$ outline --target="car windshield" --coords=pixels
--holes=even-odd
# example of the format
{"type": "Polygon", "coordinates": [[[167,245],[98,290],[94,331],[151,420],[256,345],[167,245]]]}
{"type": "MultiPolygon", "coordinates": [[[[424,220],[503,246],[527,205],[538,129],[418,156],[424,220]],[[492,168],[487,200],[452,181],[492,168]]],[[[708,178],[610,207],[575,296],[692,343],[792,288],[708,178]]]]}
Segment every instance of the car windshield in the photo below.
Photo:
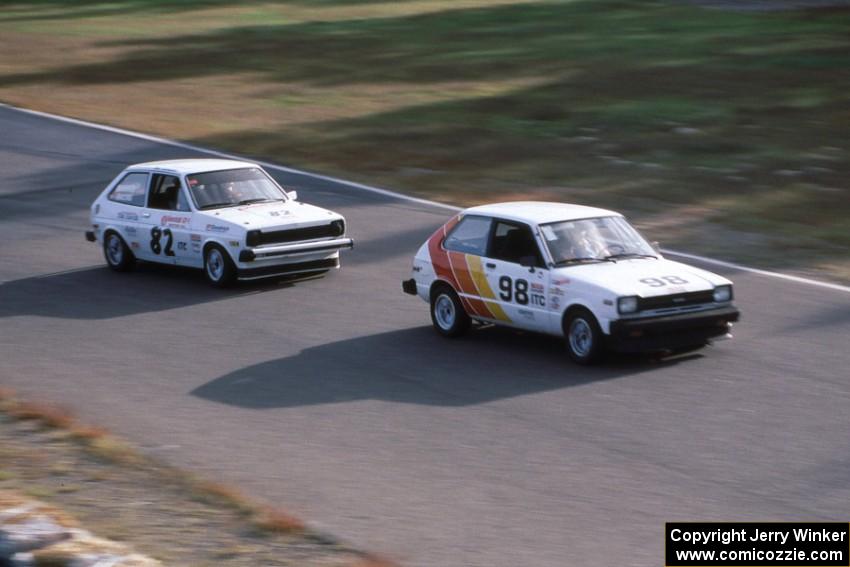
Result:
{"type": "Polygon", "coordinates": [[[264,172],[258,168],[245,168],[194,174],[187,176],[188,185],[198,209],[207,209],[248,204],[253,203],[275,201],[287,199],[286,193],[264,172]]]}
{"type": "Polygon", "coordinates": [[[615,260],[621,258],[657,257],[655,251],[631,225],[623,217],[611,216],[558,222],[541,225],[541,232],[555,263],[562,265],[572,263],[615,260]]]}

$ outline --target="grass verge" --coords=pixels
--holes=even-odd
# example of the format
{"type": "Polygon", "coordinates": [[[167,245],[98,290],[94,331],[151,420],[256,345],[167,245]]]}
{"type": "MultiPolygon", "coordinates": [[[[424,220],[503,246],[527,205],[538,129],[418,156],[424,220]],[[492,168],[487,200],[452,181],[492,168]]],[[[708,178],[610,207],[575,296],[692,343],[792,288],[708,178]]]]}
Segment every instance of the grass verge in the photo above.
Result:
{"type": "Polygon", "coordinates": [[[361,552],[310,529],[300,520],[282,511],[254,502],[235,488],[201,479],[189,473],[165,465],[139,453],[130,445],[102,430],[81,425],[66,411],[51,405],[20,402],[10,390],[0,390],[0,488],[31,496],[67,512],[93,533],[124,543],[166,564],[202,566],[247,566],[266,565],[318,567],[393,567],[392,562],[361,552]]]}
{"type": "Polygon", "coordinates": [[[850,9],[842,8],[756,12],[703,9],[691,2],[627,0],[406,0],[400,3],[373,0],[175,1],[14,0],[0,14],[0,98],[11,103],[173,137],[382,185],[425,197],[461,204],[530,197],[606,206],[629,212],[661,244],[777,268],[819,273],[850,282],[850,146],[845,132],[850,121],[850,9]]]}

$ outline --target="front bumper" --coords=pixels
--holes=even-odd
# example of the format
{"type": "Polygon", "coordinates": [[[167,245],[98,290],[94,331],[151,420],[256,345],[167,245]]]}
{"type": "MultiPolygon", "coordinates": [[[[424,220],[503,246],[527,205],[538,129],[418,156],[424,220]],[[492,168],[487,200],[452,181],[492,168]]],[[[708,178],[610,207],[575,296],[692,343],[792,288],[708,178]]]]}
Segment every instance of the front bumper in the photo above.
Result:
{"type": "Polygon", "coordinates": [[[238,269],[237,275],[237,279],[245,281],[273,277],[293,275],[306,275],[320,273],[339,267],[339,261],[338,257],[300,262],[294,262],[283,264],[277,264],[247,269],[243,268],[238,269]]]}
{"type": "Polygon", "coordinates": [[[354,243],[351,238],[338,238],[336,239],[312,242],[291,244],[266,246],[251,248],[247,248],[240,251],[239,258],[239,262],[250,262],[266,260],[271,260],[282,257],[306,254],[329,253],[338,251],[344,249],[353,249],[354,243]]]}
{"type": "Polygon", "coordinates": [[[705,311],[657,317],[622,319],[610,323],[610,334],[607,339],[609,348],[622,352],[635,352],[661,350],[695,346],[707,343],[713,338],[725,336],[729,332],[730,324],[739,320],[740,312],[733,305],[705,311]]]}

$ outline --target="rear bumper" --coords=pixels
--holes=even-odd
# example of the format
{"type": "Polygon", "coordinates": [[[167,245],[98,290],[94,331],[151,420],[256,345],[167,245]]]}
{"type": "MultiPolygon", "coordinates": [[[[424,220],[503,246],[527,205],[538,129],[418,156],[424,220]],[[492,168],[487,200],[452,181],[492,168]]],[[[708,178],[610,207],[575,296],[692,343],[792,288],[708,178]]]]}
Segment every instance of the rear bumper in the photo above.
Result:
{"type": "Polygon", "coordinates": [[[659,350],[694,346],[707,343],[713,338],[725,336],[729,331],[731,323],[739,321],[740,313],[737,308],[730,306],[706,311],[658,317],[619,320],[611,322],[608,346],[613,350],[624,352],[635,352],[659,350]]]}
{"type": "Polygon", "coordinates": [[[412,278],[410,279],[402,281],[402,289],[404,293],[411,295],[418,295],[416,280],[412,278]]]}
{"type": "Polygon", "coordinates": [[[239,254],[239,262],[249,262],[267,260],[283,257],[304,254],[330,253],[345,249],[352,249],[354,245],[352,238],[338,238],[336,239],[312,242],[250,248],[242,249],[239,254]]]}

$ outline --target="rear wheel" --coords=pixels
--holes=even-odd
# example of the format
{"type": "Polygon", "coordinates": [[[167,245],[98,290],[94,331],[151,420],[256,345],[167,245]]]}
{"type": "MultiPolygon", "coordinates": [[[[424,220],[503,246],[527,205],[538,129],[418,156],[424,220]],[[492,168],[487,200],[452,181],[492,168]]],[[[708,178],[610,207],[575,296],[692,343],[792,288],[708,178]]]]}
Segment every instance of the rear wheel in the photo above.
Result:
{"type": "Polygon", "coordinates": [[[448,337],[455,337],[463,335],[470,328],[471,320],[456,293],[448,286],[443,285],[434,289],[431,294],[431,316],[434,327],[441,335],[448,337]]]}
{"type": "Polygon", "coordinates": [[[116,233],[111,231],[106,233],[103,244],[103,249],[105,258],[108,265],[111,269],[118,272],[122,272],[130,270],[135,262],[135,257],[122,238],[116,233]]]}
{"type": "Polygon", "coordinates": [[[587,309],[575,309],[567,315],[564,321],[564,332],[568,354],[573,361],[582,365],[589,365],[599,360],[603,353],[604,349],[602,332],[594,316],[587,309]]]}
{"type": "Polygon", "coordinates": [[[209,282],[216,287],[226,287],[233,284],[236,278],[236,269],[227,252],[215,245],[211,245],[206,250],[204,256],[204,272],[209,282]]]}

